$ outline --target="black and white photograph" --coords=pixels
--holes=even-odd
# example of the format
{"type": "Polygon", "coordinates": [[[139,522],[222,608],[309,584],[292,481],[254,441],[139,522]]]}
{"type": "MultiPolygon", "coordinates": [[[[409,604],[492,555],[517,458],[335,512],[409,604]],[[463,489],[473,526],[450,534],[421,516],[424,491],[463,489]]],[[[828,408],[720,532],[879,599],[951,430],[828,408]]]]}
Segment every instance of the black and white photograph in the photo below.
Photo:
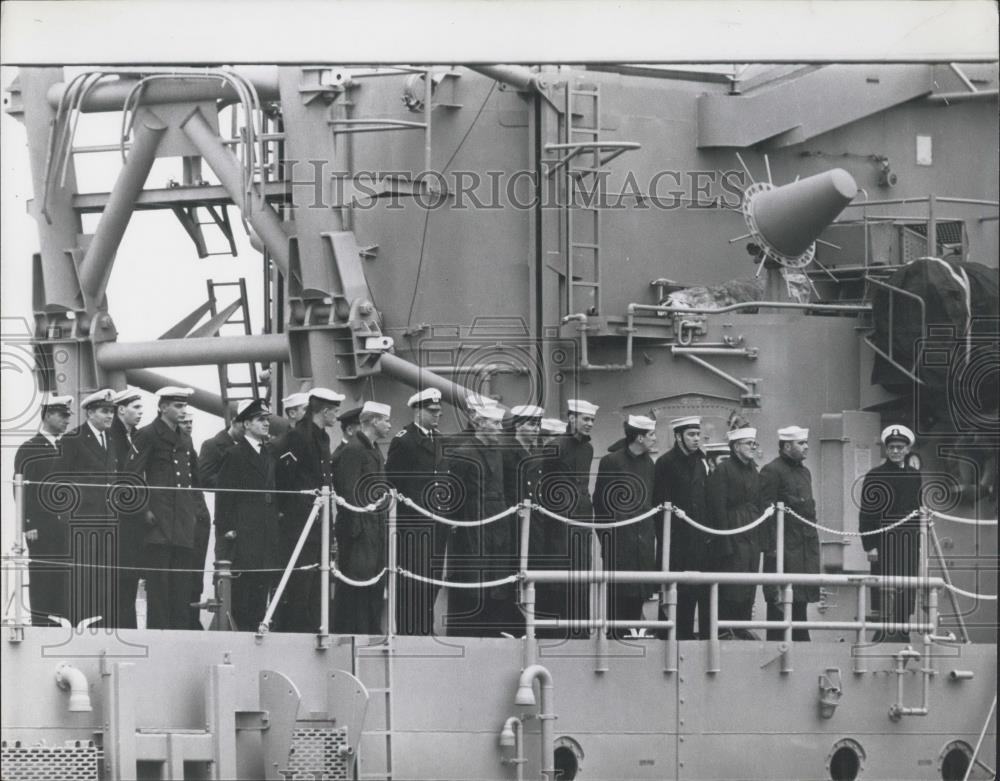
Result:
{"type": "Polygon", "coordinates": [[[980,0],[738,0],[344,1],[12,0],[0,4],[0,403],[2,778],[6,781],[188,781],[242,779],[397,781],[980,781],[997,777],[997,481],[1000,446],[1000,52],[997,4],[980,0]]]}

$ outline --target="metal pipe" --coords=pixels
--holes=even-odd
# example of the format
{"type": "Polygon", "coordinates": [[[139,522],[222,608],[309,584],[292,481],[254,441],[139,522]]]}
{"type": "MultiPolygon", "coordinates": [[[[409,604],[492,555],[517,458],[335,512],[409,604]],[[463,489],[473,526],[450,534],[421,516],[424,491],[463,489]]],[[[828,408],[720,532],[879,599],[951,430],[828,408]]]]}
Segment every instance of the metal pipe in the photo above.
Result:
{"type": "Polygon", "coordinates": [[[85,674],[76,667],[68,663],[64,662],[57,666],[55,675],[57,686],[64,691],[68,690],[70,694],[68,709],[71,712],[92,712],[92,707],[89,692],[89,682],[85,674]]]}
{"type": "MultiPolygon", "coordinates": [[[[14,566],[14,623],[11,628],[10,641],[19,642],[23,639],[24,615],[23,606],[24,574],[26,545],[24,528],[25,524],[25,506],[24,479],[22,474],[15,474],[13,479],[15,510],[14,566]]],[[[4,597],[5,601],[7,597],[6,591],[4,597]]]]}
{"type": "Polygon", "coordinates": [[[536,619],[536,626],[550,628],[594,628],[598,627],[611,628],[645,628],[668,629],[675,625],[674,621],[656,619],[628,620],[624,619],[618,620],[609,620],[604,616],[603,618],[578,619],[536,619]]]}
{"type": "Polygon", "coordinates": [[[995,694],[988,713],[970,759],[963,777],[963,781],[968,781],[973,768],[977,763],[977,757],[983,742],[997,705],[997,695],[995,694]]]}
{"type": "Polygon", "coordinates": [[[470,389],[434,374],[432,371],[390,353],[383,353],[379,359],[378,366],[382,373],[395,379],[415,389],[435,388],[441,392],[445,401],[461,409],[466,409],[466,396],[471,393],[470,389]]]}
{"type": "Polygon", "coordinates": [[[387,631],[390,638],[397,633],[396,618],[396,607],[398,598],[397,551],[397,519],[396,508],[398,503],[396,489],[390,489],[392,496],[388,517],[388,549],[386,555],[386,559],[388,563],[387,572],[387,608],[388,612],[387,623],[387,631]]]}
{"type": "Polygon", "coordinates": [[[626,328],[626,360],[624,364],[594,364],[590,362],[587,332],[589,328],[589,317],[583,313],[570,314],[562,318],[563,325],[574,320],[582,323],[579,327],[581,348],[578,366],[581,371],[627,371],[633,368],[633,359],[632,354],[633,350],[634,316],[633,312],[628,312],[626,328]]]}
{"type": "Polygon", "coordinates": [[[523,752],[523,722],[515,716],[507,717],[500,735],[500,747],[506,747],[511,746],[515,747],[515,757],[510,760],[501,760],[505,764],[514,764],[515,768],[517,781],[523,781],[523,766],[526,761],[523,752]]]}
{"type": "MultiPolygon", "coordinates": [[[[677,598],[677,583],[661,585],[661,600],[665,603],[667,619],[673,626],[669,629],[665,648],[665,658],[664,671],[671,673],[678,671],[678,642],[676,626],[677,598]]],[[[670,572],[671,537],[673,509],[672,504],[667,503],[663,511],[662,526],[662,538],[660,566],[662,572],[670,572]]]]}
{"type": "Polygon", "coordinates": [[[329,631],[329,610],[330,576],[331,572],[330,565],[331,504],[331,489],[330,485],[323,485],[321,491],[322,504],[321,537],[321,559],[320,574],[321,578],[320,599],[320,624],[317,642],[319,648],[326,648],[329,631]]]}
{"type": "MultiPolygon", "coordinates": [[[[751,388],[741,381],[719,368],[702,359],[696,355],[684,352],[677,353],[678,354],[697,364],[735,386],[744,393],[748,395],[752,393],[751,388]]],[[[672,346],[671,351],[672,353],[679,348],[672,346]]]]}
{"type": "Polygon", "coordinates": [[[868,671],[864,665],[863,658],[859,648],[866,643],[867,619],[867,589],[864,585],[857,589],[857,617],[859,624],[856,636],[856,644],[858,648],[854,649],[852,668],[853,674],[862,674],[868,671]]]}
{"type": "Polygon", "coordinates": [[[543,665],[533,664],[522,671],[519,680],[518,688],[515,698],[515,704],[521,706],[529,706],[537,704],[532,687],[535,679],[539,679],[541,694],[541,711],[538,716],[541,726],[541,774],[551,781],[556,781],[556,773],[554,759],[554,734],[553,722],[556,717],[554,711],[554,687],[551,673],[543,665]]]}
{"type": "Polygon", "coordinates": [[[231,561],[223,559],[214,562],[216,578],[215,589],[218,606],[217,620],[213,622],[212,628],[222,631],[232,631],[236,629],[232,616],[232,578],[231,561]]]}
{"type": "MultiPolygon", "coordinates": [[[[786,584],[806,586],[823,586],[838,585],[843,586],[880,585],[890,578],[868,574],[804,573],[761,573],[674,571],[668,572],[624,570],[582,571],[558,570],[528,570],[524,575],[538,583],[566,583],[572,578],[587,582],[612,583],[667,583],[740,585],[753,584],[782,586],[786,584]]],[[[893,576],[890,583],[908,587],[944,588],[944,581],[939,577],[893,576]]]]}
{"type": "Polygon", "coordinates": [[[535,608],[535,584],[528,580],[524,586],[524,610],[526,625],[526,630],[523,656],[525,669],[536,663],[537,655],[536,623],[535,608]]]}
{"type": "Polygon", "coordinates": [[[928,254],[936,257],[938,254],[937,230],[936,197],[933,193],[928,196],[927,238],[927,244],[928,254]]]}
{"type": "MultiPolygon", "coordinates": [[[[182,125],[182,129],[199,151],[234,202],[238,204],[244,201],[245,191],[240,164],[211,127],[199,110],[195,110],[182,125]]],[[[273,260],[287,280],[290,270],[288,237],[282,226],[282,220],[270,205],[262,201],[255,205],[248,217],[248,221],[270,253],[273,260]]]]}
{"type": "Polygon", "coordinates": [[[792,671],[791,660],[791,652],[793,645],[792,609],[793,603],[793,586],[787,585],[782,588],[782,608],[783,620],[785,624],[783,646],[781,652],[781,673],[788,673],[792,671]]]}
{"type": "Polygon", "coordinates": [[[291,575],[303,548],[307,537],[313,526],[319,511],[319,503],[314,503],[310,513],[282,574],[281,578],[258,629],[258,635],[262,635],[268,631],[275,611],[278,606],[291,575]]]}
{"type": "Polygon", "coordinates": [[[152,113],[147,111],[136,130],[134,141],[126,162],[122,167],[102,214],[92,239],[79,266],[80,283],[87,300],[88,309],[93,310],[100,306],[111,272],[117,251],[132,214],[137,197],[141,192],[156,156],[156,151],[168,126],[152,113]]]}
{"type": "Polygon", "coordinates": [[[289,358],[287,334],[264,334],[247,336],[209,337],[161,340],[142,342],[107,342],[96,345],[95,352],[98,365],[104,370],[128,370],[153,365],[165,367],[170,366],[205,365],[258,362],[287,362],[289,358]]]}
{"type": "Polygon", "coordinates": [[[706,672],[712,674],[718,673],[720,669],[720,651],[718,605],[719,587],[717,583],[712,583],[710,587],[709,614],[709,637],[707,645],[707,659],[706,672]]]}
{"type": "Polygon", "coordinates": [[[542,75],[530,71],[527,67],[515,65],[470,65],[469,69],[522,91],[543,92],[546,87],[546,83],[542,75]]]}
{"type": "MultiPolygon", "coordinates": [[[[125,373],[127,383],[154,394],[163,387],[183,385],[187,384],[161,374],[143,369],[128,369],[125,373]]],[[[198,388],[193,388],[194,392],[188,399],[189,406],[219,417],[224,417],[225,406],[220,395],[198,388]]]]}
{"type": "Polygon", "coordinates": [[[974,671],[954,669],[950,671],[949,676],[951,680],[973,680],[975,675],[974,671]]]}
{"type": "Polygon", "coordinates": [[[672,354],[683,355],[712,355],[746,357],[756,359],[757,355],[756,351],[746,348],[704,347],[671,346],[672,354]]]}
{"type": "Polygon", "coordinates": [[[933,94],[926,96],[925,101],[932,103],[948,103],[963,102],[975,100],[996,99],[1000,93],[997,88],[992,89],[982,90],[974,92],[950,92],[933,94]]]}
{"type": "Polygon", "coordinates": [[[792,302],[770,301],[741,302],[718,308],[706,308],[664,305],[655,305],[632,303],[627,306],[637,312],[646,311],[665,314],[683,313],[704,314],[718,314],[752,308],[763,308],[796,309],[806,311],[855,312],[865,312],[870,311],[871,307],[867,305],[827,304],[803,304],[792,302]]]}

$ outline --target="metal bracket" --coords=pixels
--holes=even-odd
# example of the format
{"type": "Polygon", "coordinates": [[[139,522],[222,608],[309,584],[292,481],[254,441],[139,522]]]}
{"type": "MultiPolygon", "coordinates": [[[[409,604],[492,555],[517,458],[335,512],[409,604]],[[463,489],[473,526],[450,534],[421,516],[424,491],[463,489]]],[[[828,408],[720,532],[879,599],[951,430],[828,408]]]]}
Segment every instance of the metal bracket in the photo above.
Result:
{"type": "Polygon", "coordinates": [[[826,668],[825,672],[819,676],[819,712],[821,717],[825,719],[832,718],[843,694],[840,668],[826,668]]]}

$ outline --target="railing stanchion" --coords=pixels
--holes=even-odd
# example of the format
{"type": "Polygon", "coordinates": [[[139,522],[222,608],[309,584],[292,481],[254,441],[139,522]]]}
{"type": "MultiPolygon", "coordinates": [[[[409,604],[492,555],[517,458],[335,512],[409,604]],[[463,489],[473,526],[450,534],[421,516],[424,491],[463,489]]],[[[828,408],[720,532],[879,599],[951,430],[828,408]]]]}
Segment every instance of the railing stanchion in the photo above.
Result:
{"type": "Polygon", "coordinates": [[[386,624],[389,637],[394,636],[397,632],[398,577],[402,577],[397,573],[398,564],[397,555],[397,493],[394,489],[390,489],[390,504],[388,518],[388,547],[386,559],[388,563],[387,575],[387,608],[388,614],[386,624]]]}
{"type": "MultiPolygon", "coordinates": [[[[670,673],[678,671],[678,643],[676,622],[677,612],[677,582],[661,585],[661,602],[666,604],[666,618],[673,624],[667,630],[664,671],[670,673]]],[[[673,516],[673,509],[672,504],[668,503],[664,506],[662,525],[662,539],[660,567],[662,572],[666,573],[670,572],[671,537],[673,516]]]]}
{"type": "Polygon", "coordinates": [[[322,649],[329,647],[330,576],[331,572],[330,549],[331,527],[331,491],[330,486],[324,485],[321,490],[322,503],[321,516],[321,553],[320,623],[319,632],[317,638],[317,648],[322,649]]]}
{"type": "MultiPolygon", "coordinates": [[[[25,620],[23,607],[24,593],[24,577],[26,545],[25,534],[25,510],[24,479],[22,474],[16,474],[13,481],[14,485],[15,517],[15,534],[13,550],[14,556],[14,611],[13,622],[10,627],[9,641],[15,643],[23,641],[25,620]]],[[[4,594],[5,601],[8,596],[4,594]]]]}
{"type": "Polygon", "coordinates": [[[706,672],[711,673],[718,673],[720,669],[719,621],[718,614],[719,588],[718,583],[711,583],[709,597],[709,627],[708,654],[708,662],[706,672]]]}
{"type": "Polygon", "coordinates": [[[852,671],[856,674],[862,674],[867,672],[863,656],[861,650],[867,643],[867,585],[862,582],[857,585],[857,619],[860,623],[856,636],[856,643],[852,653],[852,671]]]}

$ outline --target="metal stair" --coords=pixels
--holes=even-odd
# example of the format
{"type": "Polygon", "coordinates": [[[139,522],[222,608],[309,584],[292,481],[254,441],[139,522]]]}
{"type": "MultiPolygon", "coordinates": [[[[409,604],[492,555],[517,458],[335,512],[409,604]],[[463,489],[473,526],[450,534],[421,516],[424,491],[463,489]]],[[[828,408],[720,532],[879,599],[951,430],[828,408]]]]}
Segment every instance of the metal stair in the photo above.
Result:
{"type": "Polygon", "coordinates": [[[393,759],[392,658],[393,650],[390,637],[385,637],[379,645],[362,646],[355,642],[355,676],[363,682],[370,696],[369,712],[360,740],[358,755],[357,778],[363,781],[390,781],[393,777],[393,759]]]}
{"type": "MultiPolygon", "coordinates": [[[[227,326],[235,326],[244,335],[252,335],[245,278],[241,278],[235,282],[217,282],[211,279],[207,280],[208,303],[213,322],[220,316],[216,290],[222,288],[237,287],[239,294],[238,299],[223,310],[228,313],[214,331],[214,335],[222,335],[222,329],[227,326]]],[[[246,365],[247,379],[235,379],[230,374],[230,364],[218,364],[220,392],[225,412],[226,425],[230,425],[232,413],[229,402],[259,397],[260,391],[255,365],[251,362],[246,365]]]]}

